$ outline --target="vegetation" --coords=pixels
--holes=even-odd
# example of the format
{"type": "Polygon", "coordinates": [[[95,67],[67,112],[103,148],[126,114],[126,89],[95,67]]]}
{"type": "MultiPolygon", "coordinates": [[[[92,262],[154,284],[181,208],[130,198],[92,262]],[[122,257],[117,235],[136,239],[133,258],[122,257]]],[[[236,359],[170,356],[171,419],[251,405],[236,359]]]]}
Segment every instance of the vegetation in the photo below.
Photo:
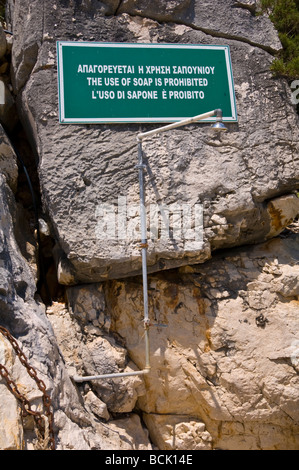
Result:
{"type": "Polygon", "coordinates": [[[261,0],[261,13],[267,13],[278,31],[283,48],[281,52],[273,62],[272,67],[272,71],[277,75],[284,76],[291,80],[299,78],[299,0],[261,0]]]}

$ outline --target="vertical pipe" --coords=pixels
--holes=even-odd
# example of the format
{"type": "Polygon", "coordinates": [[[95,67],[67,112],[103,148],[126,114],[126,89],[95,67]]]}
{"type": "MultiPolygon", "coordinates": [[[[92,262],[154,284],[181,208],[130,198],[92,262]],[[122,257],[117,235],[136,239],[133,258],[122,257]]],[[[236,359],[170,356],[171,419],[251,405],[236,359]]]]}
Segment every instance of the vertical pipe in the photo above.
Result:
{"type": "Polygon", "coordinates": [[[140,204],[140,213],[141,235],[142,268],[143,288],[144,315],[145,343],[145,369],[149,371],[150,367],[149,338],[149,323],[148,300],[148,291],[147,268],[147,232],[146,209],[145,201],[144,178],[144,172],[145,166],[143,162],[143,158],[142,141],[138,139],[138,163],[137,167],[139,171],[140,204]]]}
{"type": "Polygon", "coordinates": [[[140,212],[141,234],[141,240],[142,262],[143,291],[144,307],[144,318],[145,326],[149,324],[148,303],[148,294],[147,271],[147,232],[146,211],[145,202],[144,179],[144,172],[145,166],[143,160],[142,142],[138,140],[138,164],[139,176],[140,198],[140,212]]]}
{"type": "Polygon", "coordinates": [[[150,356],[149,337],[149,324],[145,324],[145,365],[144,370],[148,370],[148,372],[151,368],[150,363],[150,356]]]}
{"type": "Polygon", "coordinates": [[[142,243],[146,243],[147,239],[146,215],[145,204],[144,178],[144,172],[145,166],[143,162],[143,158],[142,141],[138,140],[138,163],[137,167],[139,171],[139,177],[140,199],[140,206],[141,228],[141,233],[142,243]]]}

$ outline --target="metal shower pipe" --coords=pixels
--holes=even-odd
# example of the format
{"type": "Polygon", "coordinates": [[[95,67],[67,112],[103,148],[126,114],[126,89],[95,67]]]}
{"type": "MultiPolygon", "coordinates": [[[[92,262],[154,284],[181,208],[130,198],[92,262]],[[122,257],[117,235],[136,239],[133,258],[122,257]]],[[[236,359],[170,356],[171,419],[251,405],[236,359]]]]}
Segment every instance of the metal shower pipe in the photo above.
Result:
{"type": "MultiPolygon", "coordinates": [[[[145,202],[144,177],[144,171],[146,168],[143,159],[142,141],[146,138],[156,134],[199,121],[205,119],[216,116],[216,124],[222,121],[222,109],[217,109],[212,111],[179,121],[147,132],[137,134],[138,152],[138,163],[135,167],[138,169],[139,179],[140,205],[141,244],[140,244],[142,259],[143,296],[144,310],[144,320],[143,318],[145,334],[145,366],[143,370],[131,372],[114,373],[90,376],[73,376],[73,380],[76,382],[81,382],[93,380],[132,376],[148,374],[151,368],[150,363],[149,330],[150,324],[148,308],[148,291],[147,268],[147,247],[148,249],[147,234],[146,209],[145,202]]],[[[214,130],[226,130],[226,128],[220,128],[215,125],[214,130]]]]}
{"type": "Polygon", "coordinates": [[[222,111],[221,109],[218,109],[202,114],[176,122],[170,124],[153,130],[142,133],[137,134],[137,141],[140,142],[144,139],[150,136],[179,127],[197,122],[197,121],[207,119],[211,117],[216,116],[216,121],[222,121],[222,111]]]}
{"type": "Polygon", "coordinates": [[[144,310],[144,320],[143,318],[145,334],[144,332],[145,344],[145,366],[143,370],[131,372],[114,373],[90,376],[74,376],[72,377],[75,382],[81,382],[93,380],[113,378],[132,376],[148,374],[150,370],[149,334],[149,327],[150,325],[148,309],[148,294],[147,271],[147,233],[146,212],[145,201],[144,178],[144,171],[146,167],[143,162],[143,153],[141,139],[138,142],[138,163],[135,167],[138,169],[139,179],[140,203],[140,214],[141,236],[141,241],[140,245],[142,257],[143,296],[144,310]]]}

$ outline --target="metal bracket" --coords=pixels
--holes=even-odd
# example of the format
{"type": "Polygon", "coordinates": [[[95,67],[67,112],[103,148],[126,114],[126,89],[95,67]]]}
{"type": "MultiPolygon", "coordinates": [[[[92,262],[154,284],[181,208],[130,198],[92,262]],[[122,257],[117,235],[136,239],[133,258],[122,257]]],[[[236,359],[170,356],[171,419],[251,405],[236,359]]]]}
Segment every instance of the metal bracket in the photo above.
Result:
{"type": "Polygon", "coordinates": [[[139,164],[135,165],[136,170],[137,169],[141,169],[146,170],[146,165],[144,164],[139,164]]]}

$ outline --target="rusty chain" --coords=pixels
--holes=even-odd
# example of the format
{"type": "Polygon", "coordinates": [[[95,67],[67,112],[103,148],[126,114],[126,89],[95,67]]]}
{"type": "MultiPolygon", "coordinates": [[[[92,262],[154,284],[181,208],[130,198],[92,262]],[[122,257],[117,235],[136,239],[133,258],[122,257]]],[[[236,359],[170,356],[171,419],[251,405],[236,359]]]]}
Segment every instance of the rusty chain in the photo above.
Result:
{"type": "Polygon", "coordinates": [[[1,326],[0,327],[0,332],[8,339],[22,364],[26,369],[31,378],[33,378],[42,394],[42,399],[45,411],[43,416],[42,412],[33,411],[29,402],[23,394],[21,394],[15,382],[10,377],[10,375],[4,365],[0,364],[0,375],[6,382],[8,388],[18,401],[21,407],[23,417],[29,415],[33,416],[36,425],[38,437],[44,441],[44,447],[49,448],[51,450],[55,450],[55,440],[53,428],[54,420],[53,411],[51,411],[52,405],[50,397],[46,392],[46,387],[44,382],[37,377],[37,372],[29,363],[25,355],[20,348],[17,342],[7,329],[1,326]]]}

